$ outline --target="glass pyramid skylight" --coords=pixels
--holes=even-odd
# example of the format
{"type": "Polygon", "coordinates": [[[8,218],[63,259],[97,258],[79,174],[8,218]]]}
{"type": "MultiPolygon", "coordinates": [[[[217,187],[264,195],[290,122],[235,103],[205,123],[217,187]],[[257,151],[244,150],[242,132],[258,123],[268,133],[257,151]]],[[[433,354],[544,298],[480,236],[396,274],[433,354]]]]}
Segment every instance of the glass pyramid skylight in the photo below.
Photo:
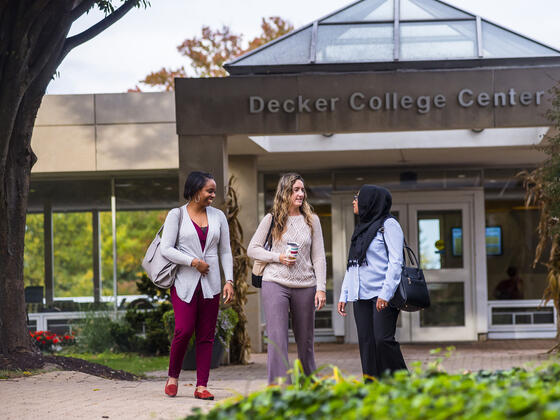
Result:
{"type": "Polygon", "coordinates": [[[537,42],[438,0],[359,0],[329,15],[227,63],[225,67],[296,65],[344,63],[372,63],[376,62],[508,58],[560,56],[560,51],[537,42]]]}

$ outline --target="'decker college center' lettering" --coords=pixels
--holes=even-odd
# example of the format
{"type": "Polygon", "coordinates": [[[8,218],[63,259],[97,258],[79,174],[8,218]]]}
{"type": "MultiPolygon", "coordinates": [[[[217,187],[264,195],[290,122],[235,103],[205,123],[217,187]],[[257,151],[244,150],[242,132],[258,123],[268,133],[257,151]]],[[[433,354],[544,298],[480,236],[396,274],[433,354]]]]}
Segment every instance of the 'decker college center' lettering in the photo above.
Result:
{"type": "MultiPolygon", "coordinates": [[[[359,112],[364,110],[379,111],[395,111],[399,109],[406,110],[414,109],[420,114],[428,114],[432,108],[441,109],[447,107],[447,97],[442,94],[417,96],[401,95],[396,92],[390,92],[377,96],[368,96],[361,92],[354,92],[348,97],[347,104],[350,110],[359,112]]],[[[259,96],[249,96],[249,111],[252,115],[265,112],[276,113],[280,112],[291,113],[335,112],[337,105],[340,101],[340,97],[321,97],[313,99],[300,95],[295,98],[281,99],[270,99],[266,100],[259,96]]],[[[513,87],[506,92],[499,92],[493,93],[481,92],[475,93],[472,89],[464,88],[457,95],[457,104],[465,109],[476,105],[480,107],[510,107],[520,105],[525,106],[534,105],[539,106],[545,93],[544,91],[518,93],[513,87]]]]}

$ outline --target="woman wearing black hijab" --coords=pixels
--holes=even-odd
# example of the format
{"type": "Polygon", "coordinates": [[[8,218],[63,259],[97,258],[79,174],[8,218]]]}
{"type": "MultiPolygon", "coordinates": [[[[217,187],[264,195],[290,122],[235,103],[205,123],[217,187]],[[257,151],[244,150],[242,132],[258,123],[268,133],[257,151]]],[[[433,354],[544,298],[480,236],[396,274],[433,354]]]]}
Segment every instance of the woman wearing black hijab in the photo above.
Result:
{"type": "Polygon", "coordinates": [[[403,262],[403,249],[404,235],[399,223],[390,213],[392,198],[390,192],[384,188],[372,185],[363,185],[353,202],[354,213],[360,217],[352,236],[346,271],[337,308],[340,315],[346,316],[346,302],[353,302],[354,315],[357,328],[362,368],[366,381],[371,377],[379,377],[387,371],[392,372],[407,368],[395,336],[396,326],[399,310],[392,307],[388,303],[393,296],[399,284],[403,262]],[[381,228],[385,231],[383,236],[381,228]]]}

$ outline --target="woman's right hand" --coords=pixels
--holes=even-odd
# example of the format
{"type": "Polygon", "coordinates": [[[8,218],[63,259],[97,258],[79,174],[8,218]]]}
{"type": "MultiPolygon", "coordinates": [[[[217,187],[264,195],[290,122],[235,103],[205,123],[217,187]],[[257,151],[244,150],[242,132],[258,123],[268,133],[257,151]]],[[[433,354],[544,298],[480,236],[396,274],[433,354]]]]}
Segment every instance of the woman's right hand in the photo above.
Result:
{"type": "Polygon", "coordinates": [[[288,258],[285,254],[281,254],[279,257],[279,262],[284,265],[289,266],[291,266],[295,264],[295,259],[288,258]]]}
{"type": "Polygon", "coordinates": [[[337,308],[337,312],[342,316],[346,316],[347,314],[345,309],[346,303],[347,302],[338,302],[337,308]]]}
{"type": "Polygon", "coordinates": [[[192,265],[203,275],[207,275],[209,271],[209,264],[207,264],[204,260],[200,259],[196,259],[195,261],[194,259],[192,265]]]}

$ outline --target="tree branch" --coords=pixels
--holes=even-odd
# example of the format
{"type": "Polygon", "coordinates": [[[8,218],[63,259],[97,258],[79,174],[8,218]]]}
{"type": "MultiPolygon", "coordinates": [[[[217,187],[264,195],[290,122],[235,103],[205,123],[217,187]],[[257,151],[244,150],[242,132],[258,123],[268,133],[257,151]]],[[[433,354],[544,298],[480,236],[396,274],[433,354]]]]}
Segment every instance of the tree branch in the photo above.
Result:
{"type": "Polygon", "coordinates": [[[98,35],[120,19],[134,7],[139,4],[139,0],[127,0],[123,5],[96,24],[84,31],[74,36],[67,38],[61,55],[61,59],[67,55],[74,48],[88,41],[98,35]]]}
{"type": "Polygon", "coordinates": [[[72,22],[76,20],[94,6],[95,2],[95,0],[83,0],[82,2],[72,9],[71,14],[71,18],[72,22]]]}

